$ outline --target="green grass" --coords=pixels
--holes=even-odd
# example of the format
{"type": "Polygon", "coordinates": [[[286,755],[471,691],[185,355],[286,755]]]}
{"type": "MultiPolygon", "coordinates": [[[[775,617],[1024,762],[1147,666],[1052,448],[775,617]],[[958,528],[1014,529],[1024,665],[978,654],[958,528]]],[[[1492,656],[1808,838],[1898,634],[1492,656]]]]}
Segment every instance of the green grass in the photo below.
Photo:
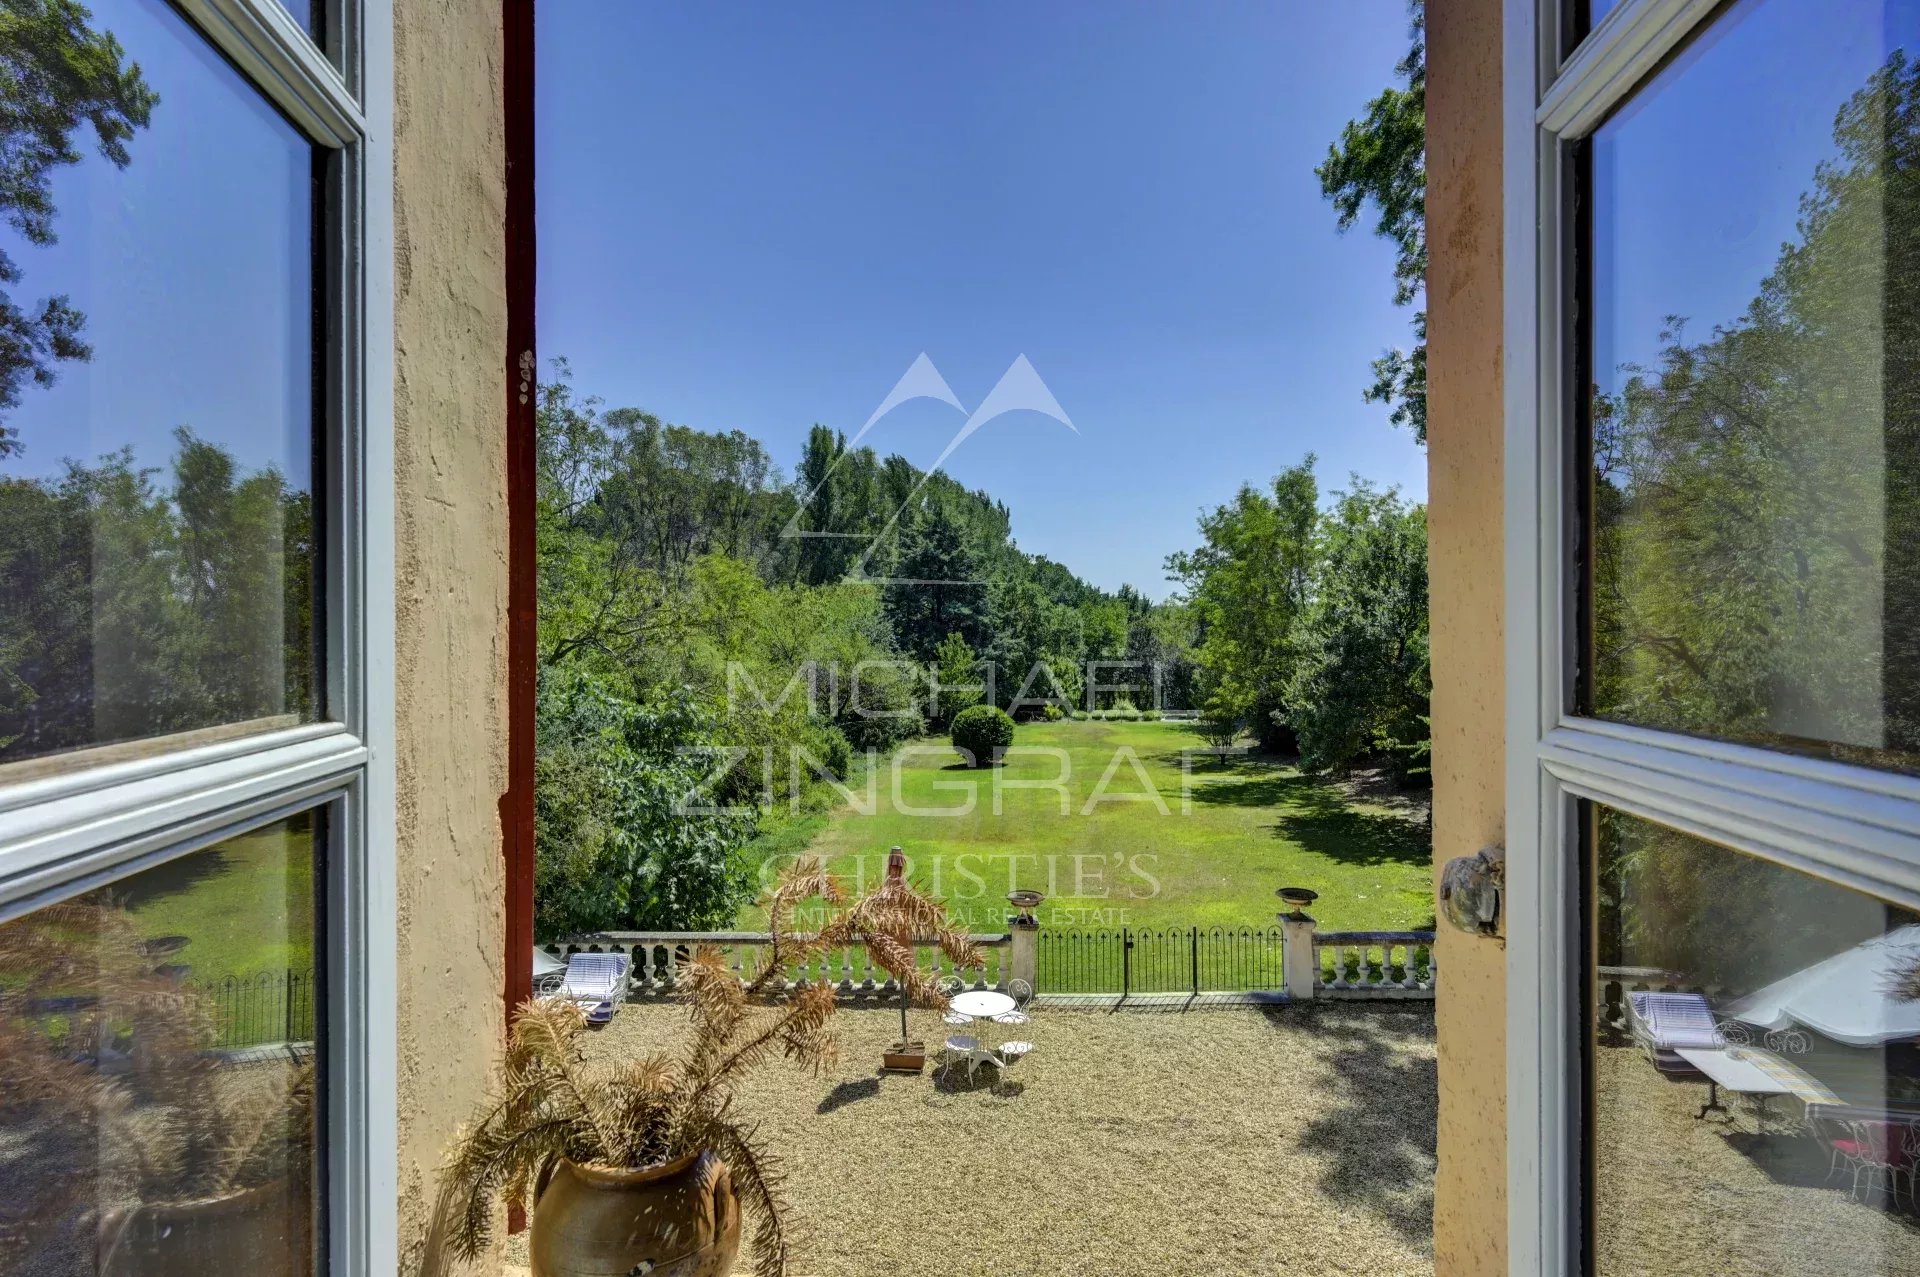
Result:
{"type": "Polygon", "coordinates": [[[151,938],[172,935],[186,936],[189,942],[168,960],[189,964],[192,981],[206,983],[233,976],[313,970],[313,839],[306,825],[277,824],[221,843],[138,875],[118,893],[136,918],[141,932],[151,938]]]}
{"type": "MultiPolygon", "coordinates": [[[[1056,790],[1008,788],[1008,783],[1046,781],[1062,775],[1061,754],[1014,754],[1001,769],[964,770],[945,741],[925,740],[894,760],[882,760],[872,789],[856,780],[852,799],[826,817],[799,815],[756,843],[766,875],[804,847],[827,856],[832,870],[855,888],[881,875],[889,846],[906,848],[914,880],[946,901],[955,916],[977,930],[1001,930],[1008,911],[1003,897],[1015,886],[1046,892],[1041,918],[1047,927],[1269,926],[1275,922],[1278,886],[1307,886],[1322,894],[1313,911],[1323,931],[1430,927],[1433,915],[1429,839],[1420,824],[1400,813],[1349,799],[1338,786],[1259,755],[1222,762],[1199,755],[1183,773],[1182,752],[1203,750],[1205,741],[1180,722],[1066,722],[1020,726],[1015,751],[1038,747],[1064,753],[1068,811],[1056,790]]],[[[765,915],[756,907],[743,912],[740,926],[759,927],[765,915]]]]}

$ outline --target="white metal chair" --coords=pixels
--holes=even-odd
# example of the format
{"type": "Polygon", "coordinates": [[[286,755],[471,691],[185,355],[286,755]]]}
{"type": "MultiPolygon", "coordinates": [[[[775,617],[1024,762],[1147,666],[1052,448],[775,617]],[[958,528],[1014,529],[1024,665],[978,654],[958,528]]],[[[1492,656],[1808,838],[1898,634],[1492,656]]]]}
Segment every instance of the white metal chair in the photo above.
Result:
{"type": "Polygon", "coordinates": [[[943,1078],[957,1064],[963,1061],[967,1063],[970,1078],[977,1065],[982,1048],[978,1039],[968,1035],[952,1035],[945,1038],[942,1065],[940,1074],[943,1078]]]}
{"type": "MultiPolygon", "coordinates": [[[[967,1027],[973,1023],[973,1017],[952,1009],[950,1005],[942,1017],[943,1023],[952,1027],[967,1027]]],[[[950,1000],[965,990],[965,982],[956,975],[941,981],[941,990],[950,1000]]]]}
{"type": "Polygon", "coordinates": [[[1023,979],[1015,979],[1007,983],[1007,994],[1014,999],[1015,1009],[993,1017],[995,1022],[1002,1025],[1016,1026],[1028,1024],[1031,1018],[1025,1008],[1033,999],[1033,990],[1031,984],[1023,979]]]}
{"type": "Polygon", "coordinates": [[[1003,1043],[999,1049],[999,1053],[1005,1065],[1012,1065],[1032,1052],[1034,1044],[1027,1041],[1016,1040],[1003,1043]]]}

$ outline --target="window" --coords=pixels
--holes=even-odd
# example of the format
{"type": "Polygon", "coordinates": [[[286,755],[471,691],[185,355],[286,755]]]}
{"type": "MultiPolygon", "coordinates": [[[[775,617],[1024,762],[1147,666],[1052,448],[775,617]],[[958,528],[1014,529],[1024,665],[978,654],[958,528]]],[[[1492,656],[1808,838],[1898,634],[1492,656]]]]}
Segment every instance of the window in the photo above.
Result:
{"type": "Polygon", "coordinates": [[[0,71],[14,87],[0,135],[0,1105],[6,1108],[0,1175],[21,1191],[0,1206],[0,1254],[35,1253],[60,1272],[171,1272],[184,1252],[212,1272],[368,1274],[394,1271],[392,950],[391,15],[379,0],[90,0],[86,6],[28,6],[0,29],[0,71]]]}
{"type": "Polygon", "coordinates": [[[1920,634],[1920,428],[1912,249],[1920,242],[1919,9],[1904,0],[1625,0],[1583,6],[1512,0],[1507,62],[1509,923],[1509,1159],[1513,1272],[1693,1271],[1731,1261],[1771,1272],[1897,1272],[1920,1265],[1911,1227],[1891,1205],[1920,1149],[1920,701],[1914,681],[1920,634]]]}
{"type": "Polygon", "coordinates": [[[1751,1257],[1759,1269],[1809,1274],[1912,1272],[1920,1262],[1920,1242],[1907,1220],[1881,1202],[1920,1146],[1920,1067],[1920,913],[1597,804],[1588,809],[1597,862],[1590,903],[1595,926],[1591,995],[1594,1025],[1588,1069],[1593,1272],[1606,1273],[1698,1271],[1728,1253],[1751,1257]]]}
{"type": "Polygon", "coordinates": [[[318,1244],[322,1146],[316,1138],[325,1004],[316,963],[317,867],[325,845],[323,814],[304,811],[0,924],[0,1086],[10,1098],[10,1137],[0,1149],[0,1176],[16,1187],[0,1210],[0,1243],[9,1253],[37,1255],[46,1271],[125,1273],[166,1269],[174,1236],[212,1267],[273,1273],[313,1272],[318,1244]]]}
{"type": "Polygon", "coordinates": [[[1905,349],[1920,333],[1920,315],[1899,297],[1920,215],[1886,186],[1888,169],[1908,161],[1894,114],[1913,83],[1909,46],[1920,36],[1920,9],[1899,17],[1880,3],[1746,0],[1710,24],[1591,135],[1590,219],[1591,523],[1589,711],[1601,717],[1910,770],[1920,767],[1920,565],[1915,560],[1920,428],[1905,400],[1918,392],[1905,349]]]}
{"type": "Polygon", "coordinates": [[[0,429],[0,759],[0,766],[73,749],[187,732],[207,738],[305,723],[322,716],[314,605],[321,584],[315,557],[315,147],[179,15],[149,0],[100,0],[87,33],[63,37],[80,48],[112,38],[126,51],[104,128],[74,128],[67,142],[79,161],[44,173],[45,201],[15,200],[0,246],[19,278],[9,287],[28,337],[0,357],[9,405],[0,429]]]}

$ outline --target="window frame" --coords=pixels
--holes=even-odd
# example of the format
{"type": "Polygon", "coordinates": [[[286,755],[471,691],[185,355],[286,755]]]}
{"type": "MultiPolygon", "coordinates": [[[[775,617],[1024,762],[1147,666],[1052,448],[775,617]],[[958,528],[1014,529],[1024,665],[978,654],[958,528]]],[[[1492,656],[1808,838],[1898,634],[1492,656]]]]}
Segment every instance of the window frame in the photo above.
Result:
{"type": "Polygon", "coordinates": [[[1558,0],[1505,0],[1503,19],[1504,476],[1506,629],[1507,1143],[1509,1272],[1517,1275],[1581,1271],[1584,1261],[1585,945],[1581,802],[1595,802],[1910,907],[1920,906],[1920,778],[1575,715],[1575,604],[1581,581],[1579,512],[1571,499],[1576,419],[1568,370],[1575,366],[1574,149],[1679,46],[1719,13],[1722,0],[1621,0],[1563,60],[1565,8],[1558,0]]]}
{"type": "Polygon", "coordinates": [[[318,451],[325,461],[315,495],[324,513],[318,570],[322,585],[324,721],[174,748],[158,739],[151,751],[90,766],[82,750],[65,766],[0,788],[0,923],[301,810],[326,807],[329,842],[322,853],[327,1065],[325,1214],[327,1269],[343,1277],[372,1277],[397,1271],[397,1063],[394,719],[393,262],[393,65],[391,0],[329,0],[323,13],[324,52],[276,0],[172,0],[172,6],[317,148],[323,172],[315,285],[320,312],[318,451]]]}

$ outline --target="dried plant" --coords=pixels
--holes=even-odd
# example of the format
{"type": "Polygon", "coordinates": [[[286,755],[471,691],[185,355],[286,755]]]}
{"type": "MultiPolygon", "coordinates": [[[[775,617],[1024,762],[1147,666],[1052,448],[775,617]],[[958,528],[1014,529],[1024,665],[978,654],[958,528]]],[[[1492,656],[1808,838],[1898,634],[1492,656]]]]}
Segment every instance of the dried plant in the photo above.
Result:
{"type": "Polygon", "coordinates": [[[917,957],[922,948],[937,948],[955,969],[982,967],[984,956],[965,930],[953,923],[943,904],[913,886],[900,871],[892,867],[879,884],[850,902],[819,856],[798,856],[774,888],[768,909],[773,942],[762,978],[809,962],[835,950],[860,947],[897,983],[902,995],[902,1040],[907,1039],[906,1006],[946,1010],[948,1000],[938,968],[921,966],[917,957]],[[819,931],[810,934],[792,935],[789,922],[800,904],[817,898],[831,909],[819,931]]]}
{"type": "Polygon", "coordinates": [[[583,1014],[569,1002],[532,1000],[518,1008],[500,1079],[476,1121],[461,1132],[444,1168],[426,1271],[441,1272],[449,1256],[469,1261],[487,1250],[498,1204],[521,1205],[559,1157],[583,1165],[628,1169],[654,1166],[709,1148],[725,1159],[753,1231],[748,1242],[756,1273],[769,1277],[785,1273],[789,1250],[777,1160],[733,1110],[733,1088],[752,1068],[780,1056],[817,1069],[832,1059],[832,992],[824,986],[808,989],[777,1005],[753,1007],[718,949],[700,945],[681,965],[692,1033],[680,1057],[653,1055],[637,1061],[595,1062],[585,1059],[583,1014]]]}
{"type": "Polygon", "coordinates": [[[45,1157],[34,1174],[13,1178],[25,1196],[11,1199],[0,1225],[0,1244],[9,1244],[89,1213],[109,1194],[143,1202],[177,1202],[218,1196],[309,1171],[315,1080],[311,1061],[278,1069],[227,1070],[210,1050],[216,1021],[206,996],[157,968],[132,914],[109,901],[70,901],[45,907],[0,927],[0,1118],[24,1132],[58,1133],[77,1127],[97,1133],[101,1158],[45,1157]]]}
{"type": "Polygon", "coordinates": [[[757,1277],[784,1275],[791,1251],[779,1160],[735,1107],[735,1088],[753,1069],[782,1058],[817,1073],[835,1060],[833,989],[821,981],[789,990],[788,973],[835,949],[863,945],[918,1005],[945,1006],[936,973],[917,966],[915,945],[936,945],[958,966],[978,966],[980,954],[935,901],[895,878],[853,903],[817,857],[801,857],[784,873],[768,899],[771,941],[758,968],[744,982],[714,945],[697,945],[678,963],[676,986],[688,1012],[688,1037],[679,1053],[623,1062],[587,1060],[584,1015],[567,1001],[529,1001],[518,1009],[499,1079],[475,1121],[459,1134],[445,1164],[427,1252],[426,1277],[445,1272],[448,1259],[473,1260],[488,1249],[499,1205],[521,1206],[559,1157],[581,1165],[637,1170],[709,1149],[725,1160],[751,1230],[746,1247],[757,1277]],[[800,906],[817,899],[830,911],[822,928],[798,932],[792,922],[800,906]]]}

